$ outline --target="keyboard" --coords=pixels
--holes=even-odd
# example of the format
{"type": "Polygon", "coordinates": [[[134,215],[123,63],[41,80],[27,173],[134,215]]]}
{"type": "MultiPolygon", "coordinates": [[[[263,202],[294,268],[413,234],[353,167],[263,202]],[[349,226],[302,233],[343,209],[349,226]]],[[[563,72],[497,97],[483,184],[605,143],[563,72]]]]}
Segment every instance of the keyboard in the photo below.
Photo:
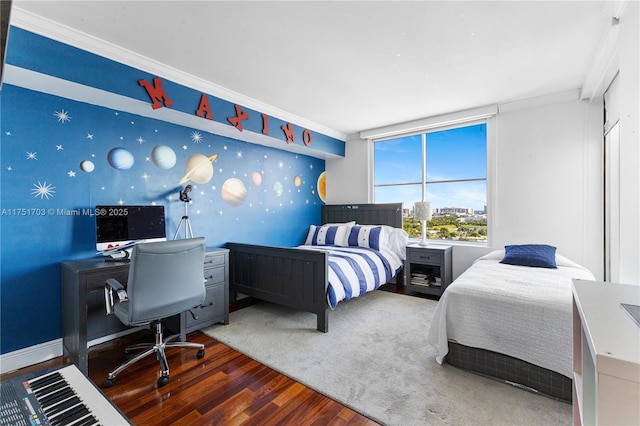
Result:
{"type": "Polygon", "coordinates": [[[1,399],[0,404],[0,425],[23,426],[33,426],[42,425],[47,426],[130,425],[129,421],[88,378],[83,375],[74,364],[51,371],[41,372],[27,374],[0,382],[1,399]]]}

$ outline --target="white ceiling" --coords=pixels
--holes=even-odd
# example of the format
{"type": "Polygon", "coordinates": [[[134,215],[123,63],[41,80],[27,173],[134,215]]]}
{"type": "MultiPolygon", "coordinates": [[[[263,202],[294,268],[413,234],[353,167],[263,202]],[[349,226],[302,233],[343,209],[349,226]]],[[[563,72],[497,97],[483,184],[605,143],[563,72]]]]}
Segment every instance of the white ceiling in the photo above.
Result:
{"type": "Polygon", "coordinates": [[[607,1],[407,1],[283,1],[154,1],[46,1],[14,0],[13,7],[41,16],[263,103],[291,113],[344,135],[368,129],[491,104],[502,103],[580,88],[611,18],[605,12],[607,1]]]}

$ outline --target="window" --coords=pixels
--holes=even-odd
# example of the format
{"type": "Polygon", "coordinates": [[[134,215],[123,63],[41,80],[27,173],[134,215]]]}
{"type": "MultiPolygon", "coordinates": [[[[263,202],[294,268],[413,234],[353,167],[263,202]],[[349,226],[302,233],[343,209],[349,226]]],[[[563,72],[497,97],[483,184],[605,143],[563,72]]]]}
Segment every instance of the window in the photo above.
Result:
{"type": "Polygon", "coordinates": [[[432,209],[432,218],[428,223],[427,237],[433,239],[476,241],[487,242],[486,202],[487,198],[487,139],[486,122],[445,129],[434,129],[421,134],[414,134],[374,142],[374,198],[377,203],[403,201],[405,229],[411,237],[420,237],[421,225],[413,219],[413,205],[415,201],[430,201],[432,209]]]}

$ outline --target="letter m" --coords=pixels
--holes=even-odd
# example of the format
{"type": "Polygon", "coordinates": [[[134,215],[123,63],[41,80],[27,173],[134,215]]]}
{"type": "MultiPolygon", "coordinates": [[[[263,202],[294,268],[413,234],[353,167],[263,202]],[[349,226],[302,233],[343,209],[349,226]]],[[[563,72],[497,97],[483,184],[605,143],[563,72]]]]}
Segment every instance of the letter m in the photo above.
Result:
{"type": "Polygon", "coordinates": [[[146,89],[147,92],[152,101],[152,108],[157,109],[163,107],[162,103],[167,107],[172,106],[173,103],[168,97],[162,86],[162,79],[157,77],[153,79],[153,85],[145,80],[138,80],[138,84],[146,89]]]}

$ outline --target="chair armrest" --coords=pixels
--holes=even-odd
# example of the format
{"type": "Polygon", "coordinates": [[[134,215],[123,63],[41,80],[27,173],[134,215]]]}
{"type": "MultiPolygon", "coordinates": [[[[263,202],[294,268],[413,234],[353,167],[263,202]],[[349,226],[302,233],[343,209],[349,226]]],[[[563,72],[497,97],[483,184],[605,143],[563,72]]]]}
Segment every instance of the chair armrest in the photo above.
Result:
{"type": "Polygon", "coordinates": [[[106,282],[104,290],[106,314],[109,315],[113,314],[113,309],[115,302],[113,295],[113,291],[114,289],[118,297],[117,302],[123,302],[128,300],[128,296],[126,292],[125,288],[120,282],[112,278],[108,278],[106,282]]]}

